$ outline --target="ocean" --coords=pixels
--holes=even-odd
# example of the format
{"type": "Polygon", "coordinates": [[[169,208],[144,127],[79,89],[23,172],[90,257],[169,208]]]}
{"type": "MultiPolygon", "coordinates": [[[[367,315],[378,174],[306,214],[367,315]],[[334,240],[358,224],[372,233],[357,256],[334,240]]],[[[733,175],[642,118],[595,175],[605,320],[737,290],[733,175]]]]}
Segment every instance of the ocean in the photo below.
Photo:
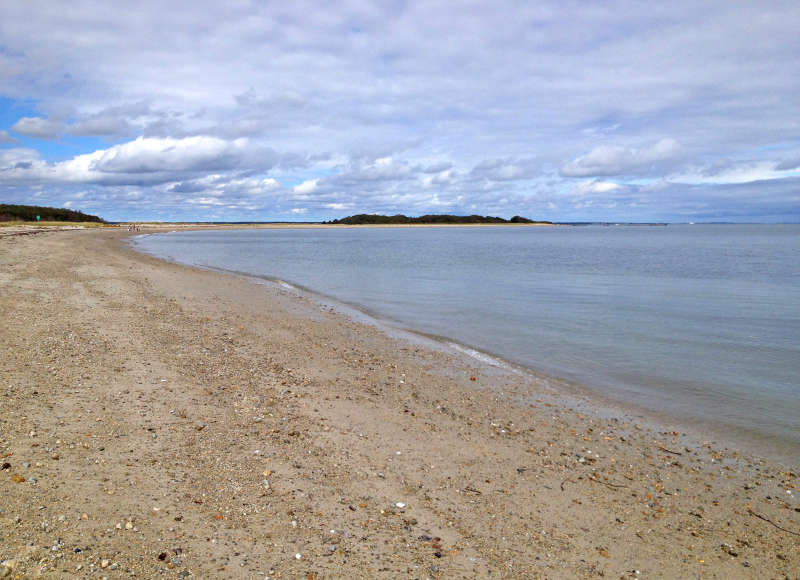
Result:
{"type": "Polygon", "coordinates": [[[387,324],[450,340],[529,369],[574,381],[612,401],[692,424],[705,424],[785,456],[787,450],[800,450],[800,225],[671,225],[663,226],[337,228],[190,231],[141,236],[133,239],[134,248],[177,262],[249,274],[291,284],[356,307],[387,324]]]}

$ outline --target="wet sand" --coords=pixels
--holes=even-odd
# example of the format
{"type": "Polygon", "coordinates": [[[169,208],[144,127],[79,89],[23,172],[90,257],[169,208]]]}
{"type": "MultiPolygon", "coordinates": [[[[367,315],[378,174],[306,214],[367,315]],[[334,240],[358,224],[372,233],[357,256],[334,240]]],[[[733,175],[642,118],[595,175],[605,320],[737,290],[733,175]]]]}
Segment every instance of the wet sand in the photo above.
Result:
{"type": "Polygon", "coordinates": [[[651,428],[625,413],[594,413],[591,400],[566,399],[552,381],[487,366],[473,359],[387,335],[274,284],[167,263],[129,250],[120,229],[51,232],[0,238],[0,556],[0,577],[333,578],[592,578],[800,578],[800,511],[797,464],[787,466],[694,439],[669,425],[651,428]]]}

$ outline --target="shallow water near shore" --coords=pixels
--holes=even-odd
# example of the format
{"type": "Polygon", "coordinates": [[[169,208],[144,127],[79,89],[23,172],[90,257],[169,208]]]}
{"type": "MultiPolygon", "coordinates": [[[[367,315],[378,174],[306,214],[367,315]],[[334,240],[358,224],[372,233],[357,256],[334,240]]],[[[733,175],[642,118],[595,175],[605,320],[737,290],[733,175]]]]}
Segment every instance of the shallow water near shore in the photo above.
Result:
{"type": "Polygon", "coordinates": [[[705,422],[782,454],[800,446],[800,225],[689,225],[661,227],[457,228],[354,228],[191,231],[137,237],[134,248],[175,261],[283,280],[364,309],[408,329],[448,338],[523,366],[582,383],[604,397],[702,426],[705,422]]]}

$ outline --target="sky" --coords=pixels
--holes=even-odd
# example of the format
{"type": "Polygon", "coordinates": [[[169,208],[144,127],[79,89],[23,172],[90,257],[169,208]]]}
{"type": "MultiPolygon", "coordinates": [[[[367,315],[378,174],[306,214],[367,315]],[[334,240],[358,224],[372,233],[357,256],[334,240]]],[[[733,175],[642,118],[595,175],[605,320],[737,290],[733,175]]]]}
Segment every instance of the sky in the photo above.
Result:
{"type": "Polygon", "coordinates": [[[800,2],[688,1],[396,1],[282,2],[231,0],[218,2],[0,0],[0,202],[67,207],[115,221],[320,221],[361,213],[518,215],[552,221],[800,222],[800,2]]]}

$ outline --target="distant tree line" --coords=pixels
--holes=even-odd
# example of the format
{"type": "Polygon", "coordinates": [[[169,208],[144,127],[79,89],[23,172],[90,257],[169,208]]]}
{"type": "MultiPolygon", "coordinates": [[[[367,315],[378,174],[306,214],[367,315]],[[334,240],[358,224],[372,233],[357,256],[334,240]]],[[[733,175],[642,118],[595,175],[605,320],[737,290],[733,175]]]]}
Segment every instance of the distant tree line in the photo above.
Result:
{"type": "Polygon", "coordinates": [[[331,224],[356,225],[410,224],[499,224],[522,223],[528,224],[535,223],[552,223],[543,221],[536,221],[520,216],[515,216],[508,220],[499,217],[474,215],[462,216],[443,214],[433,214],[416,217],[410,217],[400,214],[390,216],[374,214],[359,214],[329,221],[324,223],[331,224]]]}
{"type": "Polygon", "coordinates": [[[38,215],[41,221],[85,222],[94,222],[105,223],[104,220],[96,216],[69,209],[22,205],[0,204],[0,221],[36,221],[38,215]]]}

